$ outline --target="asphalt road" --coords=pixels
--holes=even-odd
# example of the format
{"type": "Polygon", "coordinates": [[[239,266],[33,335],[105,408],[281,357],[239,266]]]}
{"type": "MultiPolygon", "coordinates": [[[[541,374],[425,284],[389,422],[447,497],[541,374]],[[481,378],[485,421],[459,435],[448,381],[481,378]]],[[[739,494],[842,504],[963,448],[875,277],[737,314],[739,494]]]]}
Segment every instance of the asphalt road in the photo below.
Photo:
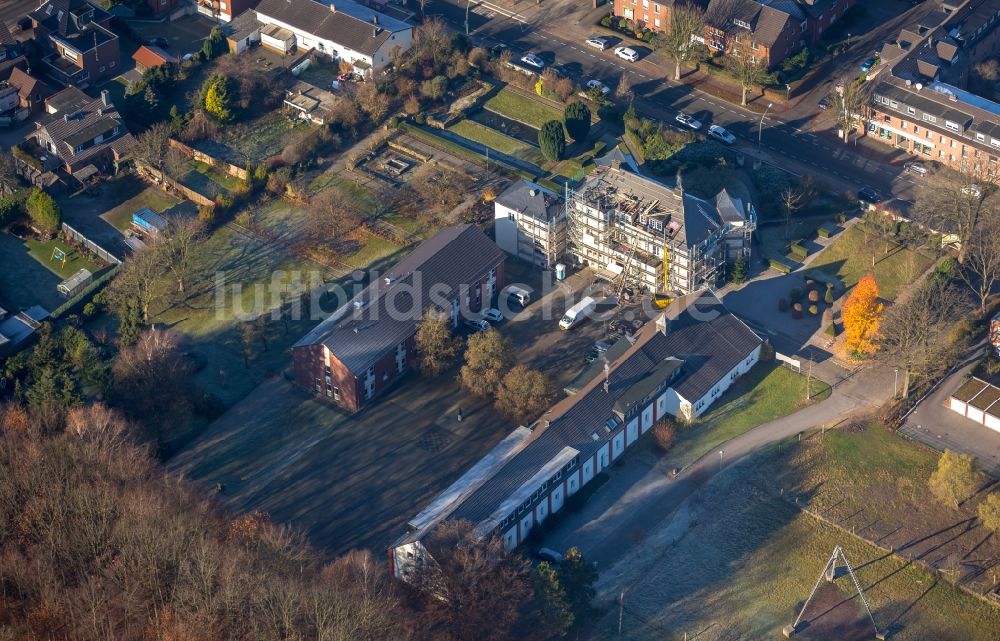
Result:
{"type": "MultiPolygon", "coordinates": [[[[488,46],[502,42],[511,48],[515,59],[528,52],[538,55],[550,65],[559,64],[580,84],[594,77],[613,88],[624,73],[629,75],[636,96],[635,105],[641,113],[672,124],[679,110],[693,115],[704,124],[703,131],[711,124],[721,125],[738,137],[735,148],[800,175],[808,174],[836,191],[853,191],[865,186],[906,199],[912,199],[914,181],[899,164],[890,164],[853,145],[835,141],[822,133],[832,125],[815,106],[818,100],[834,81],[834,74],[787,113],[762,116],[683,84],[664,79],[668,69],[655,63],[657,55],[645,49],[639,62],[632,63],[616,58],[612,48],[601,52],[584,44],[579,25],[572,29],[570,19],[556,25],[549,23],[537,25],[496,5],[481,3],[469,11],[469,29],[474,41],[488,46]]],[[[865,36],[843,59],[842,67],[849,70],[871,54],[871,46],[898,30],[901,16],[865,36]]],[[[427,14],[439,16],[458,31],[465,31],[466,5],[443,0],[431,0],[427,14]]]]}

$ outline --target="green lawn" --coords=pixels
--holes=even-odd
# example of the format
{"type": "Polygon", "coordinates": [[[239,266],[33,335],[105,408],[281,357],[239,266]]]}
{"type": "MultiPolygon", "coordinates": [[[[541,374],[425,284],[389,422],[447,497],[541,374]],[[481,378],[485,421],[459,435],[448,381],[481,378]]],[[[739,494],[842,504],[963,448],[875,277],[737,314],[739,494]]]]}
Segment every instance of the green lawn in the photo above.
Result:
{"type": "Polygon", "coordinates": [[[552,120],[562,121],[563,113],[547,105],[506,88],[504,88],[484,103],[485,108],[506,117],[529,125],[539,130],[545,122],[552,120]]]}
{"type": "Polygon", "coordinates": [[[157,187],[149,186],[137,195],[104,213],[100,216],[117,229],[124,232],[130,226],[132,214],[143,208],[148,208],[157,213],[161,213],[183,202],[166,193],[157,187]]]}
{"type": "Polygon", "coordinates": [[[401,251],[402,247],[366,232],[359,232],[358,239],[360,245],[356,251],[344,257],[343,261],[355,267],[364,269],[383,259],[401,251]]]}
{"type": "Polygon", "coordinates": [[[814,378],[811,385],[812,394],[810,400],[805,400],[806,377],[773,363],[758,363],[747,375],[737,381],[708,411],[689,426],[681,426],[675,443],[666,456],[668,466],[680,468],[691,463],[724,442],[766,422],[785,416],[808,405],[828,398],[831,392],[830,386],[824,382],[814,378]]]}
{"type": "Polygon", "coordinates": [[[218,195],[226,193],[236,188],[242,181],[205,163],[191,159],[187,164],[189,171],[178,180],[181,184],[209,198],[214,198],[218,195]]]}
{"type": "Polygon", "coordinates": [[[878,284],[881,297],[892,301],[904,286],[913,281],[931,265],[935,258],[920,251],[915,251],[889,241],[882,240],[864,231],[864,227],[860,223],[852,226],[838,237],[810,264],[810,268],[818,268],[840,279],[846,287],[851,287],[867,274],[873,274],[878,284]],[[876,260],[873,268],[872,263],[873,255],[876,260]]]}
{"type": "Polygon", "coordinates": [[[25,242],[31,256],[49,270],[56,274],[62,280],[68,278],[81,269],[88,269],[91,273],[95,274],[105,266],[101,263],[95,262],[85,255],[59,240],[55,240],[43,242],[28,238],[25,242]],[[53,250],[57,247],[66,253],[67,259],[64,264],[60,261],[52,260],[53,250]]]}
{"type": "Polygon", "coordinates": [[[502,153],[542,166],[546,161],[539,148],[512,137],[474,121],[468,120],[462,120],[449,127],[449,130],[470,140],[478,142],[502,153]]]}
{"type": "MultiPolygon", "coordinates": [[[[609,600],[626,590],[622,635],[618,636],[619,613],[616,605],[597,627],[605,636],[634,641],[679,641],[683,639],[780,639],[781,628],[792,623],[835,546],[841,544],[865,592],[879,629],[894,628],[890,638],[899,641],[955,640],[994,641],[1000,628],[1000,609],[963,593],[929,573],[799,511],[794,505],[758,488],[745,477],[756,461],[750,461],[708,484],[686,521],[675,544],[672,536],[650,537],[626,561],[610,570],[616,581],[602,575],[601,596],[609,600]]],[[[832,586],[823,582],[804,618],[810,624],[793,638],[809,641],[874,639],[874,631],[848,577],[842,576],[832,586]]]]}

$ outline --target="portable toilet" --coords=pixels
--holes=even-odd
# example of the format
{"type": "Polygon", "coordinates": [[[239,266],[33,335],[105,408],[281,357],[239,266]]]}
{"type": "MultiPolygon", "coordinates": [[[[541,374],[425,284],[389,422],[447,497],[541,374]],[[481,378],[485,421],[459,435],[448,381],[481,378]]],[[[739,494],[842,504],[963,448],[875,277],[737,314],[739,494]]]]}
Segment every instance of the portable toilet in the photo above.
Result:
{"type": "Polygon", "coordinates": [[[566,265],[562,263],[555,264],[555,276],[558,281],[564,280],[566,276],[566,265]]]}

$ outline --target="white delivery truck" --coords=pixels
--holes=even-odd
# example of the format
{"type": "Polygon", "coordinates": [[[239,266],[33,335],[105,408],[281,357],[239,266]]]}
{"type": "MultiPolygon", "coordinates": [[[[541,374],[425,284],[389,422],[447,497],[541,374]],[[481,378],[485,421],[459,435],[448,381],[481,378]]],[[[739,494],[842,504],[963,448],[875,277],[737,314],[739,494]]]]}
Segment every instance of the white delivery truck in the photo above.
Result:
{"type": "Polygon", "coordinates": [[[566,311],[559,323],[560,330],[568,330],[576,325],[595,309],[596,305],[595,299],[591,297],[586,297],[566,311]]]}

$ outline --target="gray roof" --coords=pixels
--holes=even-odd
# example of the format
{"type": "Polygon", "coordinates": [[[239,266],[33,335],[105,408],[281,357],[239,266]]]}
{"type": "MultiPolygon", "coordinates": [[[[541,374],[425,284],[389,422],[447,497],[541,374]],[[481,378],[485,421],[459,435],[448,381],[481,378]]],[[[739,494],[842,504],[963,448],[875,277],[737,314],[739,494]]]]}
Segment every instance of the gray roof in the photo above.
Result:
{"type": "Polygon", "coordinates": [[[412,29],[411,25],[396,19],[360,6],[348,0],[339,0],[328,5],[312,0],[262,0],[255,9],[258,19],[263,16],[372,57],[394,33],[412,29]]]}
{"type": "Polygon", "coordinates": [[[700,399],[733,368],[748,357],[763,341],[727,310],[715,295],[706,291],[677,299],[664,315],[671,316],[664,333],[653,323],[647,323],[624,353],[609,365],[606,392],[604,375],[593,378],[578,392],[553,406],[537,422],[532,435],[512,457],[477,485],[468,483],[469,491],[457,500],[447,518],[469,520],[479,525],[478,531],[485,533],[496,527],[506,502],[555,459],[564,460],[567,450],[577,452],[581,459],[587,458],[603,445],[626,419],[627,413],[643,405],[668,385],[692,403],[700,399]]]}
{"type": "Polygon", "coordinates": [[[50,97],[46,102],[48,107],[57,109],[56,113],[47,115],[40,120],[38,125],[56,145],[58,156],[68,163],[79,163],[105,149],[111,148],[121,154],[134,142],[114,104],[105,105],[101,98],[92,99],[75,87],[70,87],[50,97]],[[93,140],[98,134],[109,134],[101,143],[85,148],[79,153],[75,153],[75,148],[93,140]],[[110,134],[118,126],[118,135],[110,134]]]}
{"type": "Polygon", "coordinates": [[[504,261],[505,253],[474,225],[463,224],[445,228],[419,245],[409,254],[302,338],[292,348],[298,348],[321,343],[356,376],[362,375],[376,360],[414,334],[423,314],[435,301],[448,300],[455,296],[460,285],[478,281],[504,261]]]}
{"type": "Polygon", "coordinates": [[[509,187],[496,198],[496,202],[510,209],[544,222],[550,222],[564,213],[563,201],[560,195],[528,180],[520,180],[509,187]]]}

